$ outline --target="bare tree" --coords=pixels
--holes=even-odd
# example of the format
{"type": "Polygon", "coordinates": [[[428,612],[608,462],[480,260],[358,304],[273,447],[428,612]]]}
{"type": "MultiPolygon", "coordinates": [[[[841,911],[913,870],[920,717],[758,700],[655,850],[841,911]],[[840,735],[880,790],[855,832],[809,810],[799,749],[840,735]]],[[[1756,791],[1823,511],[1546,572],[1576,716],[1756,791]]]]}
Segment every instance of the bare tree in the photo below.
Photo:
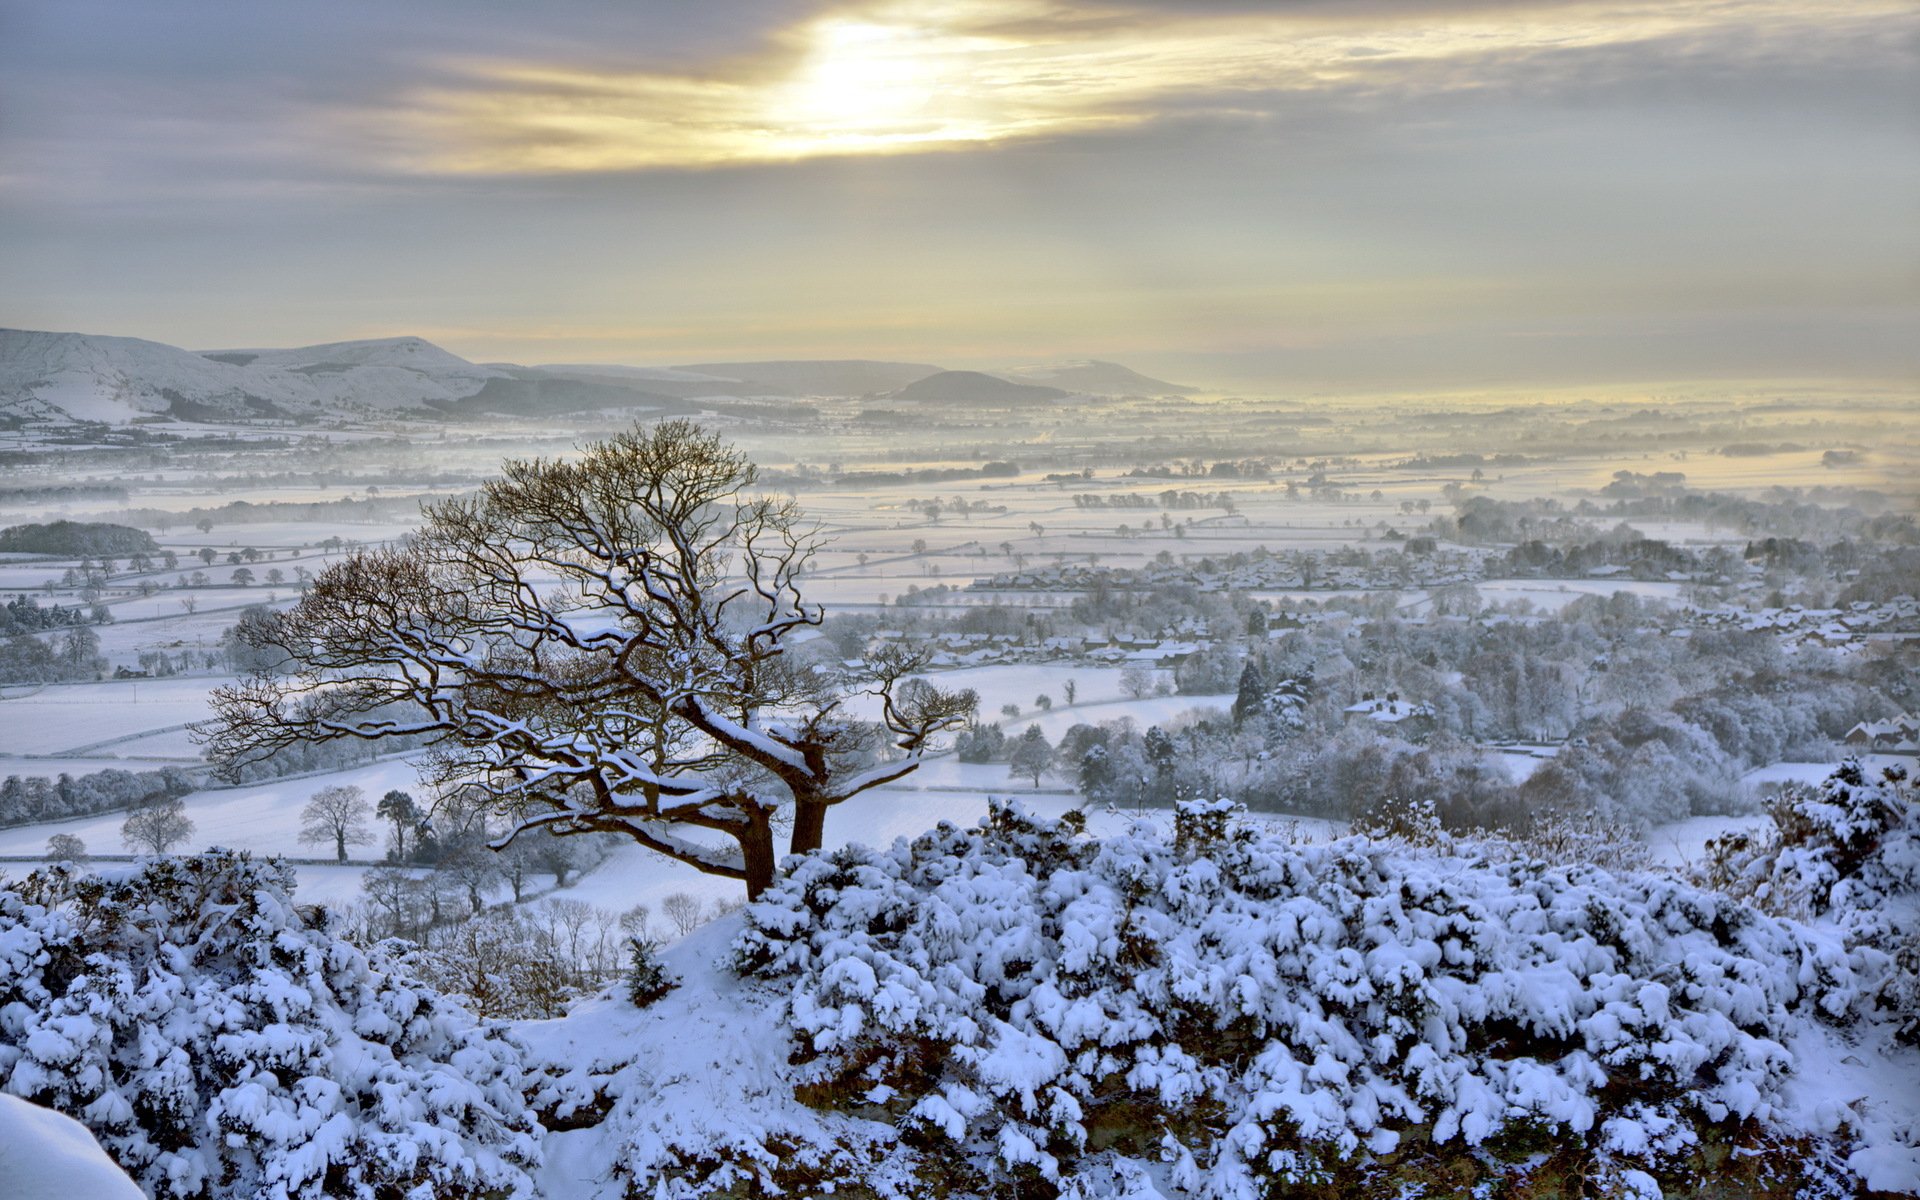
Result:
{"type": "Polygon", "coordinates": [[[566,888],[569,884],[569,875],[577,869],[582,869],[583,849],[576,849],[575,845],[557,836],[542,836],[532,845],[533,861],[537,867],[554,875],[554,888],[566,888]]]}
{"type": "Polygon", "coordinates": [[[383,919],[374,936],[379,937],[392,936],[413,937],[426,925],[426,884],[404,869],[388,866],[380,866],[368,871],[362,881],[362,889],[374,911],[383,919]]]}
{"type": "Polygon", "coordinates": [[[166,854],[174,846],[192,835],[195,825],[185,814],[184,802],[177,798],[160,801],[140,807],[128,816],[122,827],[122,840],[131,848],[155,854],[166,854]]]}
{"type": "Polygon", "coordinates": [[[662,912],[681,936],[686,936],[700,926],[704,915],[701,905],[694,897],[685,893],[675,893],[666,897],[661,903],[662,912]]]}
{"type": "Polygon", "coordinates": [[[1124,668],[1120,677],[1120,688],[1137,700],[1152,694],[1155,686],[1154,672],[1143,664],[1135,662],[1124,668]]]}
{"type": "Polygon", "coordinates": [[[505,878],[500,857],[487,851],[483,843],[465,843],[444,859],[439,866],[440,873],[455,884],[465,898],[472,913],[477,914],[484,910],[487,891],[505,878]]]}
{"type": "Polygon", "coordinates": [[[500,875],[511,888],[514,903],[519,904],[525,897],[526,888],[537,870],[534,852],[525,842],[518,840],[499,854],[500,875]]]}
{"type": "Polygon", "coordinates": [[[84,841],[76,835],[68,833],[58,833],[48,839],[47,850],[49,859],[79,864],[87,861],[88,855],[84,841]]]}
{"type": "Polygon", "coordinates": [[[925,665],[925,651],[887,646],[832,681],[789,665],[785,652],[795,632],[822,622],[822,609],[803,600],[797,584],[819,541],[789,501],[746,494],[756,472],[739,452],[687,421],[671,421],[588,446],[578,461],[514,460],[474,498],[435,502],[406,546],[359,551],[327,568],[298,604],[254,636],[286,650],[293,668],[216,690],[213,718],[196,729],[228,773],[292,743],[416,736],[429,740],[428,778],[477,787],[509,825],[498,846],[527,828],[614,832],[706,873],[742,880],[754,897],[772,880],[775,817],[790,806],[792,853],[819,848],[829,807],[916,770],[935,735],[956,727],[976,705],[971,692],[944,692],[914,677],[925,665]],[[846,692],[863,689],[881,701],[877,730],[842,712],[846,692]],[[875,758],[882,737],[893,753],[875,758]]]}
{"type": "Polygon", "coordinates": [[[1055,749],[1046,739],[1038,724],[1030,725],[1020,739],[1016,741],[1009,760],[1012,776],[1029,776],[1037,788],[1044,775],[1054,768],[1055,749]]]}
{"type": "Polygon", "coordinates": [[[650,910],[646,904],[638,904],[631,907],[621,914],[618,919],[619,928],[632,939],[648,940],[650,924],[650,910]]]}
{"type": "Polygon", "coordinates": [[[373,841],[367,823],[371,811],[360,788],[348,785],[327,787],[314,794],[301,812],[303,826],[298,839],[304,844],[334,843],[338,862],[347,862],[347,847],[351,844],[365,844],[373,841]]]}

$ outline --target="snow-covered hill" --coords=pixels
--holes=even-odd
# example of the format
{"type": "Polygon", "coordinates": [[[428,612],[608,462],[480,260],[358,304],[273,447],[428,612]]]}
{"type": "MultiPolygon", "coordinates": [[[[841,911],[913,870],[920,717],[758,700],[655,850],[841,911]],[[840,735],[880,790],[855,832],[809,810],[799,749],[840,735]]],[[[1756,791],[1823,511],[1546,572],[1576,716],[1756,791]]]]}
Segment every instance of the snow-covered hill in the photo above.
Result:
{"type": "Polygon", "coordinates": [[[971,403],[1043,402],[1070,394],[1165,394],[1193,390],[1143,376],[1115,363],[1093,362],[1026,368],[1000,376],[940,370],[932,365],[851,360],[702,364],[680,368],[562,365],[535,368],[470,362],[416,336],[336,342],[287,349],[255,348],[197,352],[143,339],[74,333],[0,329],[0,424],[97,422],[119,424],[160,417],[189,421],[286,420],[303,422],[409,412],[451,415],[478,413],[522,415],[638,407],[687,412],[690,398],[773,395],[861,395],[893,391],[902,398],[971,403]]]}
{"type": "Polygon", "coordinates": [[[291,349],[195,352],[136,338],[0,329],[0,412],[20,420],[125,422],[161,415],[190,420],[284,418],[297,419],[414,409],[471,396],[508,371],[473,364],[416,337],[335,343],[291,349]]]}

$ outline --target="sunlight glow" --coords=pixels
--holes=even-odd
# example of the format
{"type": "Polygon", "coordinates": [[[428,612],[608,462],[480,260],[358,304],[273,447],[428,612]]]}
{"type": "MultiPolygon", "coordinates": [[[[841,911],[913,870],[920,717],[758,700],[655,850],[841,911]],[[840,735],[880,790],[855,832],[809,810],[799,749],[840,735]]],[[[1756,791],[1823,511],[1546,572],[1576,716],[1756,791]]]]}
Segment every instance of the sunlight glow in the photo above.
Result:
{"type": "Polygon", "coordinates": [[[451,64],[458,82],[417,93],[380,117],[406,169],[428,173],[544,173],[696,167],[958,149],[1006,140],[1139,125],[1178,113],[1264,113],[1289,93],[1417,86],[1443,90],[1480,86],[1473,65],[1499,58],[1689,35],[1735,24],[1786,39],[1807,20],[1893,12],[1902,0],[1836,0],[1813,14],[1802,0],[1761,0],[1730,7],[1714,0],[1623,0],[1474,12],[1443,9],[1387,27],[1343,24],[1329,16],[1267,13],[1125,15],[1082,7],[1060,9],[1034,0],[955,0],[949,3],[883,4],[821,17],[784,33],[775,51],[692,75],[492,62],[451,64]]]}

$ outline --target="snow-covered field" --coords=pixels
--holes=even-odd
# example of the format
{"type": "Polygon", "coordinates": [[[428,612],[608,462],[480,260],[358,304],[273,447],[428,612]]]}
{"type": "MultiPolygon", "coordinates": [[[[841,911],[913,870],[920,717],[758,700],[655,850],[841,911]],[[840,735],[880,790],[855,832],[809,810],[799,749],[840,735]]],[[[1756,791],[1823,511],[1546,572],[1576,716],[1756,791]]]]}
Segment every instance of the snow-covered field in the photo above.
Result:
{"type": "Polygon", "coordinates": [[[59,757],[0,755],[0,778],[11,776],[53,779],[62,774],[77,776],[101,770],[114,769],[132,772],[149,771],[188,765],[174,759],[119,757],[103,754],[89,757],[59,757]]]}
{"type": "MultiPolygon", "coordinates": [[[[174,729],[208,716],[207,701],[214,687],[232,680],[228,677],[191,677],[51,685],[35,689],[8,688],[0,699],[0,751],[9,754],[63,754],[87,747],[174,729]]],[[[150,749],[126,753],[172,757],[174,752],[150,749]]]]}

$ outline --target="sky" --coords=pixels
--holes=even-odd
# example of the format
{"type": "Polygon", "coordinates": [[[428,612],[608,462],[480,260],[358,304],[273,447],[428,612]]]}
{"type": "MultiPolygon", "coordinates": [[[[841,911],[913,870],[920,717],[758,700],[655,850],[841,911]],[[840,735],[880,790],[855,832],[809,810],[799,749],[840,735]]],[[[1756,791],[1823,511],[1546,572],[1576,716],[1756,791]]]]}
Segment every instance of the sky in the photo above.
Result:
{"type": "Polygon", "coordinates": [[[1094,357],[1222,388],[1406,390],[1720,380],[1912,385],[1920,366],[1920,7],[1907,0],[1272,0],[840,2],[822,0],[621,0],[617,2],[0,0],[0,325],[138,336],[203,350],[418,334],[477,361],[679,363],[748,358],[867,357],[980,368],[1094,357]]]}

